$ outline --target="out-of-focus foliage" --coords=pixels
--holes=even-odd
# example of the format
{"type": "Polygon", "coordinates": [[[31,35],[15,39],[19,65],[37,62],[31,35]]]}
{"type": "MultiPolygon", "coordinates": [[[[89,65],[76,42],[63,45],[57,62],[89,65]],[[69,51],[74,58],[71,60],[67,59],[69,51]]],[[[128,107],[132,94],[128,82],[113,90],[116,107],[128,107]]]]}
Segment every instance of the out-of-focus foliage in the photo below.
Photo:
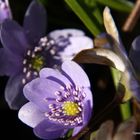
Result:
{"type": "Polygon", "coordinates": [[[103,27],[102,12],[102,6],[110,6],[110,8],[113,8],[119,11],[125,12],[129,12],[131,11],[133,7],[133,3],[130,2],[125,0],[121,1],[123,0],[93,0],[65,0],[65,1],[71,8],[74,12],[82,21],[85,25],[90,31],[92,34],[96,36],[97,35],[103,31],[104,31],[103,27]]]}

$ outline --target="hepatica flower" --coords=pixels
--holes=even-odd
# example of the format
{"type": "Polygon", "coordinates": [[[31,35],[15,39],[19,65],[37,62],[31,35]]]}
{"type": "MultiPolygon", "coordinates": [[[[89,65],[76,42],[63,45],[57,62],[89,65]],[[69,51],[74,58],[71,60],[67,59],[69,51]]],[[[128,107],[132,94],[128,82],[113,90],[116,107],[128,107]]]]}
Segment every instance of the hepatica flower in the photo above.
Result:
{"type": "Polygon", "coordinates": [[[17,23],[13,20],[7,19],[3,22],[1,30],[1,41],[4,48],[0,48],[0,75],[6,75],[10,77],[6,86],[5,93],[5,97],[11,109],[18,109],[26,100],[22,94],[23,86],[28,82],[35,78],[40,70],[42,68],[46,66],[49,67],[54,67],[59,64],[66,59],[72,59],[74,55],[80,51],[85,48],[92,48],[93,44],[91,39],[85,36],[83,32],[77,29],[69,29],[57,30],[53,31],[46,36],[45,37],[46,25],[46,12],[43,6],[35,0],[30,4],[30,5],[25,15],[24,22],[22,27],[17,23]]]}
{"type": "Polygon", "coordinates": [[[76,63],[72,61],[65,61],[62,65],[60,71],[54,69],[48,68],[44,68],[40,71],[39,75],[40,77],[33,80],[25,85],[24,90],[23,88],[25,97],[30,101],[24,105],[19,111],[19,119],[34,129],[34,134],[43,139],[47,139],[49,140],[58,138],[64,136],[68,130],[73,129],[73,136],[77,134],[80,130],[86,126],[91,116],[93,105],[92,93],[91,93],[89,80],[86,74],[80,66],[76,63]]]}
{"type": "Polygon", "coordinates": [[[11,20],[12,16],[9,4],[8,0],[0,0],[0,23],[2,23],[5,19],[10,18],[11,20]]]}
{"type": "Polygon", "coordinates": [[[138,79],[140,79],[140,46],[139,48],[140,44],[140,36],[139,36],[137,37],[136,37],[132,43],[132,47],[130,49],[129,53],[129,57],[133,65],[138,76],[138,79]]]}

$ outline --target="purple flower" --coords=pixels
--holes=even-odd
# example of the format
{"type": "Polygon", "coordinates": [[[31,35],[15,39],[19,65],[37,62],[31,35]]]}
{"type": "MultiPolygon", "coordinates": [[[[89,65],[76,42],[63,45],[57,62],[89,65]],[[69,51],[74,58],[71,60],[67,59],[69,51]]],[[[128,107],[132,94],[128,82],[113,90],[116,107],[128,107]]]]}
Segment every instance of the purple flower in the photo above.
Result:
{"type": "Polygon", "coordinates": [[[0,75],[6,75],[10,77],[6,86],[5,93],[5,97],[8,104],[11,109],[17,109],[27,101],[23,95],[23,86],[28,82],[38,76],[40,69],[46,66],[49,67],[54,67],[57,65],[61,64],[62,61],[66,59],[72,59],[74,55],[83,49],[92,48],[93,46],[92,40],[84,35],[82,31],[75,29],[56,30],[48,34],[48,36],[45,36],[46,26],[46,12],[43,6],[35,0],[34,0],[30,5],[25,15],[24,22],[22,27],[17,23],[13,20],[7,19],[3,22],[1,32],[1,41],[4,48],[0,48],[0,75]]]}
{"type": "MultiPolygon", "coordinates": [[[[140,36],[139,36],[137,37],[136,37],[132,43],[132,47],[130,49],[129,53],[129,57],[133,65],[138,76],[139,78],[140,72],[140,46],[139,48],[140,44],[140,36]]],[[[140,81],[140,78],[139,79],[140,81]]]]}
{"type": "Polygon", "coordinates": [[[5,19],[10,18],[11,20],[12,16],[9,4],[8,0],[0,0],[0,23],[2,23],[5,19]]]}
{"type": "Polygon", "coordinates": [[[26,124],[33,128],[35,135],[41,138],[50,140],[58,138],[63,136],[68,130],[73,129],[73,136],[77,134],[82,128],[86,126],[90,119],[93,106],[93,102],[92,95],[90,88],[90,83],[88,78],[86,74],[78,64],[72,61],[65,61],[62,65],[60,71],[54,69],[48,68],[44,68],[39,72],[40,77],[33,80],[25,85],[24,90],[23,88],[25,97],[30,101],[24,105],[19,111],[18,117],[26,124]]]}

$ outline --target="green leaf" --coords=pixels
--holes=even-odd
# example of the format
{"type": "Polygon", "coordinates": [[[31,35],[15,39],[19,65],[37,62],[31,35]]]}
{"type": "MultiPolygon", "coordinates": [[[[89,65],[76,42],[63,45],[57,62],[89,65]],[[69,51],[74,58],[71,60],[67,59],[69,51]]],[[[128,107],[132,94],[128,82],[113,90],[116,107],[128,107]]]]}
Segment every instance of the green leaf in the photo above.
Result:
{"type": "Polygon", "coordinates": [[[120,105],[120,109],[123,121],[124,120],[128,120],[126,119],[130,118],[131,114],[130,103],[128,100],[126,103],[120,105]]]}
{"type": "Polygon", "coordinates": [[[93,2],[95,1],[87,0],[65,0],[66,3],[70,6],[73,11],[81,20],[90,31],[92,34],[96,36],[96,35],[100,34],[103,30],[101,24],[103,23],[102,20],[102,13],[101,15],[100,11],[96,5],[97,4],[93,2]]]}
{"type": "Polygon", "coordinates": [[[99,23],[103,25],[103,17],[102,19],[103,15],[102,17],[102,11],[100,9],[100,5],[95,1],[97,0],[83,0],[83,3],[81,3],[81,0],[79,0],[79,4],[80,2],[82,6],[85,7],[88,12],[89,14],[90,12],[90,15],[96,18],[99,23]]]}
{"type": "Polygon", "coordinates": [[[132,9],[134,5],[133,3],[127,0],[96,0],[97,2],[105,6],[108,6],[113,9],[123,12],[129,12],[127,13],[131,12],[132,9]]]}

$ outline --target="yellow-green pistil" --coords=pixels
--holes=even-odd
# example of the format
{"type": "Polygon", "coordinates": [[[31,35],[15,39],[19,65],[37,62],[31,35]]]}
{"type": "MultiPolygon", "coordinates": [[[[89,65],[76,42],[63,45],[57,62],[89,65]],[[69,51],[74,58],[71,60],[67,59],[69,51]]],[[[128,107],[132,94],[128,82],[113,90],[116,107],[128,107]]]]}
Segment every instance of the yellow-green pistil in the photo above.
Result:
{"type": "Polygon", "coordinates": [[[80,112],[78,108],[79,108],[78,104],[74,102],[70,101],[67,101],[63,103],[63,109],[65,114],[69,116],[75,116],[80,112]]]}
{"type": "Polygon", "coordinates": [[[32,57],[32,65],[33,69],[34,69],[39,72],[43,66],[44,64],[44,60],[42,56],[37,55],[37,57],[36,55],[33,59],[32,57]]]}

